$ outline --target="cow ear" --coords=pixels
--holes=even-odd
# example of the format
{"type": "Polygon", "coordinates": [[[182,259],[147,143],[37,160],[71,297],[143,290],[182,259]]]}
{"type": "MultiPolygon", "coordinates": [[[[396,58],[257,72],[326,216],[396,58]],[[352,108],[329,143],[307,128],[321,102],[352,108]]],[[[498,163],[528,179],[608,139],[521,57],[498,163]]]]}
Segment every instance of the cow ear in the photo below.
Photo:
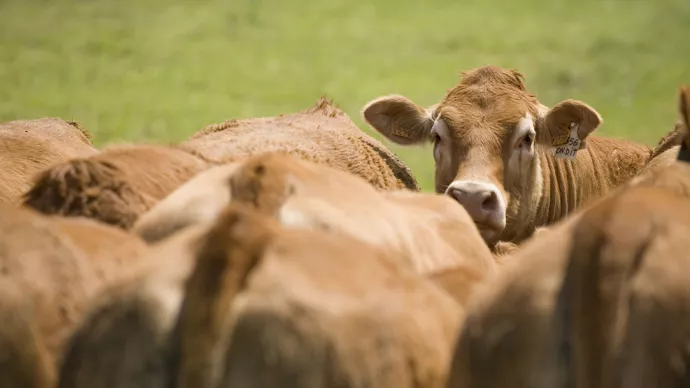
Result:
{"type": "Polygon", "coordinates": [[[679,108],[681,119],[681,126],[682,140],[679,152],[677,158],[679,161],[686,162],[690,162],[690,88],[685,86],[680,88],[679,99],[679,108]]]}
{"type": "Polygon", "coordinates": [[[430,139],[430,132],[434,122],[429,111],[414,103],[405,97],[394,95],[377,98],[369,103],[362,109],[362,116],[366,122],[384,136],[397,144],[406,145],[417,144],[430,139]]]}
{"type": "Polygon", "coordinates": [[[563,144],[567,142],[573,128],[577,128],[577,136],[580,140],[580,150],[586,147],[586,138],[602,124],[603,120],[597,111],[583,102],[575,100],[566,100],[561,102],[546,112],[539,122],[538,135],[540,143],[555,146],[563,144]]]}
{"type": "Polygon", "coordinates": [[[685,141],[690,143],[690,87],[684,86],[680,88],[680,96],[679,98],[681,119],[685,127],[685,141]]]}

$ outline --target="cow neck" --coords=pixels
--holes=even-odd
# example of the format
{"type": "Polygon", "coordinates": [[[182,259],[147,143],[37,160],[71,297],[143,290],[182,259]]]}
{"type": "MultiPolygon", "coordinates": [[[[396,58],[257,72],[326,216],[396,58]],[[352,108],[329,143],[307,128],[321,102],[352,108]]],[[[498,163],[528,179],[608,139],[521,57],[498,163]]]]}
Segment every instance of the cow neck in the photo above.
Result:
{"type": "MultiPolygon", "coordinates": [[[[542,179],[542,194],[538,206],[534,223],[536,227],[550,224],[563,218],[579,206],[583,198],[583,187],[592,187],[592,181],[597,179],[598,172],[594,169],[588,168],[589,174],[575,173],[582,163],[582,156],[572,161],[556,158],[548,147],[539,151],[539,157],[542,179]]],[[[587,154],[587,164],[591,164],[591,158],[587,154]]]]}

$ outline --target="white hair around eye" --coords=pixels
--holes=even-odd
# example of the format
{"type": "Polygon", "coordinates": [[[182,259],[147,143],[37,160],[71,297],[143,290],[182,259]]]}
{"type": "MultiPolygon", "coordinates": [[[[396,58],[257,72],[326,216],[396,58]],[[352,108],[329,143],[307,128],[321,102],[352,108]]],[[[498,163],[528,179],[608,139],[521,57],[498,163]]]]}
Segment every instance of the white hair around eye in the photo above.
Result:
{"type": "Polygon", "coordinates": [[[431,129],[430,136],[433,143],[433,151],[434,159],[437,163],[441,163],[441,160],[444,149],[450,146],[450,136],[448,127],[444,119],[437,117],[431,129]]]}
{"type": "Polygon", "coordinates": [[[510,180],[519,180],[525,171],[523,171],[528,165],[534,154],[535,141],[536,133],[534,127],[534,122],[529,112],[525,116],[521,118],[515,126],[510,140],[509,155],[507,170],[510,180]]]}
{"type": "Polygon", "coordinates": [[[534,146],[534,141],[536,136],[536,132],[534,128],[534,121],[530,113],[528,111],[526,115],[519,120],[514,129],[511,143],[513,148],[522,152],[532,153],[534,146]]]}

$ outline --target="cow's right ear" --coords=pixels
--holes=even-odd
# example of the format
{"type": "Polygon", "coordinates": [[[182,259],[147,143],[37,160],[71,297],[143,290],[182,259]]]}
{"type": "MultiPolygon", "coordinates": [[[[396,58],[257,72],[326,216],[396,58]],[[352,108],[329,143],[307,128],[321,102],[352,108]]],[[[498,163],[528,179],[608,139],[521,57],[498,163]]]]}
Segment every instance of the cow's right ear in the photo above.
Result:
{"type": "Polygon", "coordinates": [[[403,145],[419,144],[430,139],[430,135],[434,122],[429,111],[414,103],[405,97],[396,95],[392,95],[378,98],[368,103],[362,110],[362,116],[366,122],[384,136],[395,143],[403,145]]]}

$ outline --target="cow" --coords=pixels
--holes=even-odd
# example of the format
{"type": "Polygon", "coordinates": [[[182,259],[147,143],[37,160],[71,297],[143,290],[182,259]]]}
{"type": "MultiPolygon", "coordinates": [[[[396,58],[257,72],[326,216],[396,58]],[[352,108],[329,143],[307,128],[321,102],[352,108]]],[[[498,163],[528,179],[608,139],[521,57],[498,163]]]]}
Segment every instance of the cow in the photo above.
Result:
{"type": "Polygon", "coordinates": [[[403,189],[419,191],[419,186],[410,169],[394,154],[378,141],[360,130],[346,114],[325,97],[321,97],[312,107],[295,113],[269,117],[240,120],[231,120],[207,126],[179,145],[214,164],[225,164],[242,160],[260,153],[282,151],[306,160],[358,175],[380,190],[403,189]]]}
{"type": "Polygon", "coordinates": [[[59,118],[48,117],[40,119],[11,121],[0,124],[0,190],[0,203],[20,204],[22,195],[31,187],[35,175],[41,171],[53,165],[73,158],[90,156],[98,152],[92,145],[90,141],[90,134],[75,122],[68,122],[59,118]]]}
{"type": "Polygon", "coordinates": [[[233,201],[250,204],[273,216],[286,226],[326,230],[337,234],[348,235],[398,252],[401,259],[411,264],[422,273],[431,272],[465,263],[476,266],[479,272],[488,273],[494,270],[491,254],[466,211],[446,196],[403,190],[379,191],[359,176],[298,158],[282,152],[273,152],[258,155],[239,162],[213,168],[201,173],[157,204],[139,219],[132,230],[151,244],[190,225],[207,223],[214,220],[223,208],[233,201]]]}
{"type": "MultiPolygon", "coordinates": [[[[74,329],[79,324],[90,298],[109,282],[117,278],[122,269],[135,261],[146,249],[146,244],[136,236],[128,234],[121,230],[88,219],[45,216],[30,209],[2,203],[0,207],[0,281],[8,290],[7,294],[3,293],[3,306],[9,306],[17,312],[17,318],[0,331],[0,335],[11,336],[13,331],[19,329],[23,322],[30,323],[16,332],[17,341],[27,341],[26,354],[34,354],[37,358],[37,370],[47,370],[46,374],[36,375],[37,379],[44,375],[48,380],[56,364],[60,362],[66,340],[74,329]],[[21,294],[22,300],[12,302],[13,292],[21,294]]],[[[10,314],[7,309],[1,314],[10,314]]]]}
{"type": "Polygon", "coordinates": [[[46,214],[85,216],[129,230],[138,217],[179,186],[200,172],[211,167],[240,161],[252,155],[276,151],[284,151],[303,159],[353,173],[363,178],[375,187],[382,190],[419,190],[418,183],[407,166],[380,143],[358,129],[346,115],[323,97],[313,107],[297,113],[273,117],[242,120],[232,120],[207,126],[186,140],[173,146],[137,145],[110,147],[97,156],[72,160],[44,171],[26,196],[23,203],[46,214]]]}
{"type": "MultiPolygon", "coordinates": [[[[188,279],[200,252],[205,245],[214,227],[217,235],[234,210],[224,210],[226,205],[219,204],[220,210],[211,212],[215,216],[195,222],[150,244],[148,257],[132,269],[129,276],[104,291],[93,304],[84,322],[72,337],[60,373],[60,388],[109,387],[113,388],[160,387],[168,386],[168,377],[174,369],[170,361],[175,359],[174,344],[171,339],[175,336],[174,322],[179,313],[186,284],[198,284],[188,279]]],[[[444,296],[438,299],[452,301],[444,309],[450,318],[439,316],[438,320],[452,326],[461,322],[464,307],[474,290],[494,274],[471,260],[463,261],[428,272],[427,280],[444,296]]],[[[312,229],[295,226],[284,229],[334,236],[330,240],[346,238],[322,257],[328,261],[332,255],[358,256],[358,245],[367,243],[344,234],[331,233],[327,228],[312,229]]],[[[363,256],[346,265],[369,282],[373,264],[359,263],[368,256],[363,256]]],[[[393,268],[399,267],[405,273],[416,272],[388,248],[372,245],[373,249],[385,250],[393,268]]],[[[260,220],[267,217],[275,224],[279,224],[266,207],[252,210],[256,215],[249,215],[250,219],[258,219],[258,225],[271,224],[260,220]]],[[[228,176],[220,174],[221,180],[216,182],[209,199],[214,201],[227,195],[228,188],[220,188],[218,182],[227,182],[228,176]]],[[[442,211],[447,205],[451,213],[460,208],[444,196],[436,196],[443,201],[431,202],[442,211]]],[[[256,157],[256,161],[280,161],[282,165],[291,166],[289,156],[277,154],[267,160],[268,155],[256,157]]],[[[396,200],[415,204],[414,193],[395,191],[396,200]]],[[[328,264],[323,268],[337,277],[344,272],[339,267],[328,264]]],[[[330,194],[324,187],[316,185],[310,190],[322,193],[326,200],[330,194]]],[[[488,250],[474,228],[479,248],[488,254],[488,250]]],[[[299,288],[300,280],[285,278],[286,284],[299,288]]],[[[229,204],[230,206],[250,208],[254,205],[246,202],[229,204]]],[[[325,167],[306,162],[298,161],[317,170],[325,167]]],[[[301,172],[303,183],[309,183],[307,170],[301,172]]],[[[198,197],[191,203],[204,203],[203,195],[198,197]]],[[[273,169],[272,164],[265,163],[267,173],[273,169]]],[[[419,238],[433,238],[432,232],[419,238]]],[[[442,354],[451,348],[438,348],[442,354]]],[[[375,208],[382,208],[378,202],[373,204],[375,208]]],[[[376,288],[378,283],[374,278],[372,286],[376,288]]],[[[221,243],[227,247],[231,239],[221,243]]],[[[243,215],[250,210],[238,210],[243,215]]],[[[349,276],[336,284],[348,281],[349,276]]],[[[365,189],[375,191],[368,184],[365,189]]],[[[221,168],[216,173],[225,173],[221,168]]],[[[361,284],[363,290],[369,286],[361,284]]]]}
{"type": "Polygon", "coordinates": [[[690,321],[690,290],[686,289],[690,278],[684,269],[690,264],[687,253],[687,237],[690,232],[690,202],[687,196],[681,196],[655,187],[635,187],[625,193],[601,204],[585,214],[573,233],[573,246],[562,288],[566,291],[568,308],[556,309],[572,320],[563,331],[564,341],[571,343],[570,372],[578,387],[630,387],[687,386],[690,382],[690,361],[687,356],[687,346],[690,336],[685,327],[690,321]]]}
{"type": "MultiPolygon", "coordinates": [[[[685,261],[685,237],[690,231],[690,166],[679,151],[676,163],[624,184],[598,200],[525,242],[524,246],[508,259],[497,276],[473,295],[453,359],[448,387],[464,388],[497,386],[568,387],[661,386],[688,381],[682,370],[687,367],[684,360],[672,352],[673,338],[679,338],[676,349],[686,345],[684,334],[669,326],[660,327],[661,322],[675,322],[686,312],[682,307],[690,295],[679,286],[687,284],[680,269],[685,261]],[[655,306],[666,306],[667,311],[655,310],[655,306]]],[[[688,132],[690,93],[685,89],[680,96],[684,123],[684,143],[690,139],[688,132]]]]}
{"type": "Polygon", "coordinates": [[[87,217],[128,230],[140,215],[149,209],[157,202],[196,174],[208,168],[208,164],[203,160],[177,147],[170,146],[121,144],[109,147],[92,156],[72,159],[53,166],[41,172],[33,186],[24,196],[24,205],[48,215],[87,217]]]}
{"type": "MultiPolygon", "coordinates": [[[[584,211],[579,217],[561,220],[538,237],[527,240],[521,249],[505,262],[495,278],[473,292],[452,361],[448,388],[517,387],[634,387],[637,378],[640,387],[665,386],[669,380],[647,380],[653,370],[662,371],[652,360],[666,361],[673,356],[669,345],[672,337],[660,337],[660,333],[675,333],[670,325],[667,329],[652,328],[666,322],[677,322],[673,310],[665,316],[659,311],[635,318],[643,323],[625,334],[618,332],[625,324],[626,311],[621,306],[630,306],[630,314],[647,306],[672,306],[687,299],[690,294],[676,291],[677,286],[657,276],[672,277],[663,270],[678,273],[676,284],[687,284],[680,269],[685,258],[683,244],[690,229],[690,199],[658,188],[633,187],[616,195],[610,196],[584,211]],[[633,359],[616,374],[618,379],[628,376],[622,385],[603,384],[627,356],[633,359]],[[632,295],[632,287],[639,287],[638,295],[632,295]],[[650,302],[636,302],[639,298],[648,297],[650,302]],[[647,262],[645,270],[638,268],[647,262]]],[[[681,359],[678,370],[685,365],[681,359]]]]}
{"type": "Polygon", "coordinates": [[[274,220],[247,206],[231,204],[201,245],[194,269],[187,284],[174,342],[177,349],[171,379],[177,381],[177,387],[264,387],[269,386],[296,387],[444,387],[450,353],[463,312],[448,294],[405,266],[387,252],[361,241],[320,231],[295,228],[284,229],[274,220]]]}
{"type": "Polygon", "coordinates": [[[550,108],[543,105],[526,88],[523,75],[517,71],[493,66],[486,66],[463,73],[461,80],[438,104],[426,109],[399,95],[382,96],[369,102],[362,110],[362,116],[369,125],[394,143],[405,145],[432,142],[435,165],[435,189],[452,197],[467,209],[490,246],[499,241],[521,242],[532,234],[536,227],[550,224],[561,219],[594,198],[601,196],[637,174],[650,156],[651,151],[647,146],[624,140],[589,135],[603,123],[600,114],[582,101],[567,99],[550,108]]]}
{"type": "Polygon", "coordinates": [[[573,348],[574,374],[578,387],[616,387],[687,386],[690,382],[689,361],[686,350],[690,336],[684,326],[689,315],[690,291],[686,290],[689,279],[684,269],[689,263],[687,253],[687,236],[690,232],[690,160],[687,153],[690,145],[690,88],[684,87],[680,92],[681,130],[679,134],[681,145],[674,164],[641,177],[626,194],[612,198],[586,214],[574,232],[574,242],[577,247],[572,253],[563,288],[569,291],[571,307],[572,326],[565,334],[578,339],[573,348]]]}
{"type": "MultiPolygon", "coordinates": [[[[650,156],[638,174],[634,177],[613,189],[601,197],[591,200],[574,212],[569,215],[569,217],[578,217],[583,214],[585,210],[595,205],[600,201],[624,191],[637,184],[649,184],[653,181],[658,181],[659,175],[662,180],[668,180],[669,173],[675,177],[675,163],[678,159],[684,132],[684,127],[682,122],[678,122],[672,131],[660,139],[660,140],[650,156]],[[674,165],[670,170],[667,167],[674,165]]],[[[520,249],[519,245],[511,242],[504,241],[500,241],[493,247],[493,253],[498,263],[500,264],[513,253],[520,249]]],[[[530,238],[538,238],[539,234],[549,228],[545,226],[537,227],[530,238]]],[[[681,178],[676,184],[684,182],[681,178]]],[[[667,184],[675,180],[672,177],[667,184]]]]}
{"type": "MultiPolygon", "coordinates": [[[[228,219],[235,210],[225,210],[214,222],[193,225],[151,245],[146,260],[141,260],[123,280],[104,290],[92,307],[80,327],[71,338],[59,375],[61,388],[136,388],[167,387],[177,368],[173,362],[176,358],[175,325],[187,285],[194,287],[197,293],[201,274],[197,271],[196,279],[191,281],[189,277],[196,263],[216,258],[198,252],[209,252],[210,243],[221,243],[224,248],[232,248],[234,240],[228,240],[228,219]]],[[[430,275],[429,279],[437,285],[424,285],[444,307],[440,310],[446,312],[437,316],[438,324],[454,326],[461,322],[469,288],[459,283],[467,281],[473,286],[480,286],[482,274],[467,267],[469,272],[454,268],[445,269],[443,273],[430,275]]],[[[329,265],[322,267],[337,278],[342,272],[340,265],[361,274],[362,281],[371,282],[374,290],[386,283],[370,276],[379,276],[377,270],[371,275],[372,264],[367,264],[364,255],[350,263],[334,266],[329,265]]],[[[346,237],[345,241],[337,242],[338,248],[329,249],[322,260],[330,260],[331,253],[349,257],[362,254],[358,246],[364,243],[346,237]]],[[[253,211],[239,209],[240,214],[254,213],[249,220],[258,219],[257,226],[266,225],[274,232],[277,228],[253,211]]],[[[329,240],[336,241],[341,237],[324,232],[295,229],[299,233],[330,235],[329,240]]],[[[390,266],[410,275],[411,271],[393,257],[390,266]]],[[[452,346],[452,342],[432,350],[444,355],[452,346]]],[[[291,289],[300,284],[300,280],[286,280],[286,285],[291,289]]],[[[368,292],[369,284],[360,284],[362,292],[368,292]]],[[[305,254],[312,249],[310,245],[303,247],[305,254]]],[[[248,225],[251,230],[255,222],[244,223],[238,225],[248,225]]],[[[345,287],[342,280],[334,285],[345,287]]],[[[241,242],[248,241],[241,233],[241,242]]],[[[372,327],[384,327],[389,331],[390,325],[372,327]]],[[[241,227],[234,232],[244,233],[241,227]]],[[[380,266],[372,258],[374,267],[380,266]]],[[[247,206],[234,204],[236,208],[247,206]]],[[[420,279],[415,279],[412,284],[418,283],[420,279]]],[[[321,250],[316,250],[309,258],[321,250]]]]}
{"type": "Polygon", "coordinates": [[[69,339],[59,371],[59,388],[166,388],[172,354],[170,340],[183,296],[184,286],[193,267],[198,248],[209,231],[210,225],[194,225],[164,240],[150,245],[145,255],[121,273],[119,280],[102,289],[100,293],[94,296],[82,322],[69,339]]]}

